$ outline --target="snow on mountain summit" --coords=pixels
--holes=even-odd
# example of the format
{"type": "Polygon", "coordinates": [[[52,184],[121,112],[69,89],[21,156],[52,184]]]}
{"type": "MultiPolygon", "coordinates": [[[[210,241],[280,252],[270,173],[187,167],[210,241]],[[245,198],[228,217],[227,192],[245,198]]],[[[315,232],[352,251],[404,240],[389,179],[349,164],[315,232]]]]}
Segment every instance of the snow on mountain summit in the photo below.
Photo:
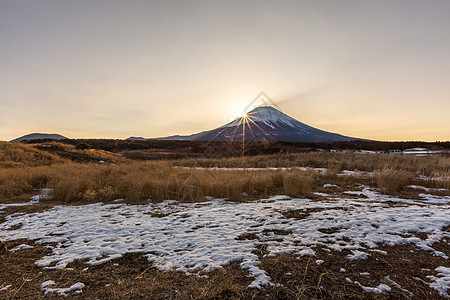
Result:
{"type": "Polygon", "coordinates": [[[248,113],[247,112],[247,116],[256,122],[257,121],[263,122],[270,126],[268,122],[281,122],[289,125],[290,126],[294,126],[296,120],[271,106],[259,106],[254,109],[248,113]]]}

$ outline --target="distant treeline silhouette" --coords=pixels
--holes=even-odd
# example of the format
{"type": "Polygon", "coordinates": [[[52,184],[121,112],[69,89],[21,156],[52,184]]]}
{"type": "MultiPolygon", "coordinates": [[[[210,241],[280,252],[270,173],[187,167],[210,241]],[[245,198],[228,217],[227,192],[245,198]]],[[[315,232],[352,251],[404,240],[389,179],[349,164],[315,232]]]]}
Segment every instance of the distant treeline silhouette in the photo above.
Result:
{"type": "MultiPolygon", "coordinates": [[[[75,146],[81,143],[89,144],[92,149],[99,149],[117,153],[121,152],[142,150],[145,151],[152,150],[158,152],[166,151],[175,154],[182,154],[183,157],[188,157],[192,155],[198,156],[204,154],[215,154],[205,156],[223,156],[228,157],[232,156],[247,155],[253,155],[270,154],[282,152],[291,153],[322,150],[326,151],[335,150],[341,151],[346,150],[358,151],[359,150],[380,151],[387,152],[390,150],[403,150],[411,148],[425,148],[437,150],[441,149],[446,150],[450,150],[450,141],[442,142],[427,142],[417,141],[395,142],[362,141],[320,143],[301,143],[279,142],[246,142],[244,145],[239,142],[214,142],[194,141],[172,140],[158,140],[154,139],[146,140],[95,139],[65,139],[57,142],[68,144],[75,146]]],[[[26,141],[29,143],[45,143],[50,141],[44,140],[37,140],[33,141],[26,141]]]]}

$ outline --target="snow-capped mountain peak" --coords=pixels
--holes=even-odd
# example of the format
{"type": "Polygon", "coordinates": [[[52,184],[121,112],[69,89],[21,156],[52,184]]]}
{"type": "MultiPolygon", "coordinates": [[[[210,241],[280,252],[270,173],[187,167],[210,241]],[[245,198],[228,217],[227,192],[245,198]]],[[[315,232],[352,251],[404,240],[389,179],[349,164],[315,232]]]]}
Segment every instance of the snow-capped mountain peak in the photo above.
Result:
{"type": "Polygon", "coordinates": [[[256,122],[263,122],[269,126],[273,125],[272,122],[279,122],[284,123],[290,126],[294,126],[295,120],[282,112],[271,106],[259,106],[254,109],[248,113],[247,112],[247,117],[251,119],[256,122]]]}
{"type": "Polygon", "coordinates": [[[272,141],[295,142],[329,142],[359,140],[356,138],[348,137],[314,128],[291,117],[272,106],[265,104],[255,108],[243,116],[215,129],[202,132],[188,136],[174,136],[163,139],[169,139],[205,141],[235,141],[239,142],[248,141],[272,141]]]}

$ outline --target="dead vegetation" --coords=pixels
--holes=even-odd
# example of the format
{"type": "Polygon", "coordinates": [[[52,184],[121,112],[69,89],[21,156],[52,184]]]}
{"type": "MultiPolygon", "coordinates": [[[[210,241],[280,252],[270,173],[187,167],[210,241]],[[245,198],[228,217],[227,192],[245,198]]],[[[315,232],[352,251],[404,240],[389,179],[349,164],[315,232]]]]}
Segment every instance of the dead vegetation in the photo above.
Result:
{"type": "Polygon", "coordinates": [[[17,143],[0,142],[0,168],[12,168],[28,166],[50,165],[56,163],[62,163],[68,160],[63,159],[56,155],[42,151],[40,151],[28,145],[17,143]]]}
{"type": "Polygon", "coordinates": [[[29,144],[29,146],[39,150],[61,158],[68,161],[80,163],[85,163],[89,162],[96,163],[103,161],[107,163],[119,163],[123,159],[122,155],[103,150],[97,149],[91,149],[89,145],[85,144],[80,147],[79,145],[74,146],[69,144],[64,144],[56,142],[51,142],[43,144],[29,144]]]}
{"type": "Polygon", "coordinates": [[[376,172],[375,177],[377,185],[381,192],[388,194],[395,194],[400,192],[407,186],[409,182],[412,182],[413,178],[413,174],[410,173],[412,172],[394,170],[390,169],[386,169],[381,171],[376,172]]]}
{"type": "Polygon", "coordinates": [[[184,202],[200,201],[205,196],[210,196],[235,200],[252,199],[269,195],[286,193],[292,196],[306,196],[310,194],[314,179],[313,172],[300,170],[268,172],[250,171],[238,171],[234,172],[215,170],[187,170],[180,168],[174,168],[164,162],[134,162],[120,165],[66,163],[49,167],[26,167],[18,169],[6,169],[0,170],[0,196],[5,199],[29,194],[38,189],[47,187],[54,189],[52,200],[67,204],[72,203],[85,203],[112,200],[122,198],[130,202],[150,201],[159,201],[167,199],[172,199],[184,202]]]}
{"type": "MultiPolygon", "coordinates": [[[[72,263],[65,269],[53,270],[38,268],[33,262],[50,251],[41,245],[34,245],[33,248],[1,255],[0,267],[3,271],[0,281],[0,288],[7,283],[13,285],[1,294],[2,299],[61,299],[55,292],[44,295],[40,287],[41,283],[48,280],[54,280],[57,287],[68,287],[77,282],[82,282],[85,286],[80,296],[69,292],[67,299],[445,299],[424,283],[430,274],[435,275],[435,268],[446,263],[445,259],[430,254],[411,245],[392,246],[380,245],[378,250],[386,251],[388,255],[373,251],[367,259],[350,261],[346,258],[347,252],[325,251],[319,247],[315,249],[316,257],[282,254],[275,257],[263,257],[266,252],[263,245],[254,253],[260,256],[260,266],[271,277],[273,285],[261,290],[247,288],[253,280],[246,271],[241,269],[239,260],[214,271],[190,276],[177,271],[162,272],[153,267],[141,253],[127,254],[120,258],[98,266],[90,266],[79,260],[72,263]],[[392,289],[388,294],[365,293],[354,281],[358,281],[361,285],[373,287],[388,282],[392,289]],[[319,259],[325,261],[321,265],[315,262],[319,259]],[[415,277],[424,281],[411,279],[415,277]]],[[[30,242],[19,240],[6,243],[9,250],[24,242],[32,245],[30,242]]]]}
{"type": "Polygon", "coordinates": [[[243,158],[239,157],[215,159],[198,159],[180,160],[175,162],[177,165],[189,167],[224,167],[228,168],[239,167],[252,167],[256,168],[275,167],[298,167],[325,168],[336,171],[349,170],[355,170],[369,172],[388,169],[402,171],[406,171],[430,177],[439,177],[442,175],[448,175],[450,171],[450,158],[443,156],[431,156],[425,157],[405,155],[375,154],[368,153],[364,154],[351,152],[308,152],[304,153],[280,153],[269,155],[259,155],[243,158]]]}
{"type": "Polygon", "coordinates": [[[78,149],[72,145],[52,142],[37,144],[28,144],[16,143],[0,142],[0,168],[18,168],[32,166],[49,166],[55,164],[59,164],[73,162],[81,163],[105,161],[111,163],[119,163],[122,159],[122,155],[103,150],[93,149],[78,149]]]}
{"type": "MultiPolygon", "coordinates": [[[[39,189],[46,188],[54,189],[53,201],[66,204],[87,203],[112,200],[121,198],[131,203],[171,199],[186,202],[201,201],[205,196],[209,196],[239,201],[271,196],[277,194],[284,194],[294,197],[308,197],[317,198],[313,192],[330,192],[322,186],[330,183],[338,187],[332,190],[337,197],[342,190],[357,189],[361,184],[379,188],[382,193],[397,195],[407,192],[412,198],[422,191],[407,188],[412,184],[437,189],[450,189],[450,157],[421,157],[372,154],[336,153],[310,152],[306,153],[265,155],[243,158],[174,160],[168,161],[130,161],[116,154],[102,150],[77,150],[74,146],[55,143],[34,146],[8,143],[1,143],[0,164],[7,167],[0,168],[0,196],[3,201],[19,197],[27,198],[39,189]],[[216,170],[209,167],[234,168],[289,168],[285,170],[216,170]],[[342,170],[358,170],[366,173],[341,174],[342,170]],[[325,172],[317,172],[311,168],[326,168],[325,172]],[[78,158],[84,162],[78,163],[78,158]]],[[[449,194],[442,190],[440,194],[449,194]]]]}

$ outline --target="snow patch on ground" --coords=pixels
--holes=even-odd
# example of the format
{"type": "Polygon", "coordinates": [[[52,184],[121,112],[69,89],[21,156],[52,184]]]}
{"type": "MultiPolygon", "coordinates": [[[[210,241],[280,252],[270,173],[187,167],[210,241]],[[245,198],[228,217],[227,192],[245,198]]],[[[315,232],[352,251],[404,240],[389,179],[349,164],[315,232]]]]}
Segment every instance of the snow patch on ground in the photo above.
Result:
{"type": "Polygon", "coordinates": [[[368,287],[363,285],[357,281],[353,281],[349,278],[345,278],[345,280],[349,283],[351,283],[356,285],[360,287],[366,292],[374,293],[376,294],[380,294],[391,291],[391,288],[386,284],[382,283],[377,286],[378,287],[368,287]]]}
{"type": "MultiPolygon", "coordinates": [[[[57,206],[44,212],[29,214],[16,214],[7,216],[5,222],[0,224],[0,238],[4,240],[28,239],[51,248],[51,253],[35,262],[37,266],[53,269],[63,269],[70,263],[78,259],[86,260],[88,265],[97,265],[120,257],[124,254],[142,252],[161,271],[175,270],[197,275],[199,271],[210,271],[235,261],[241,261],[241,268],[246,269],[255,279],[249,287],[258,288],[270,284],[270,277],[259,266],[259,257],[253,253],[258,244],[265,244],[270,256],[285,252],[303,256],[315,256],[314,248],[318,246],[335,251],[350,250],[349,259],[363,259],[369,255],[367,251],[376,250],[378,244],[385,243],[392,245],[412,243],[418,247],[446,258],[445,254],[432,248],[433,243],[450,235],[441,229],[450,224],[448,216],[450,205],[435,205],[409,200],[411,205],[391,206],[386,204],[384,197],[373,190],[365,189],[361,192],[367,197],[356,199],[330,199],[326,201],[313,201],[309,199],[292,199],[286,196],[279,196],[257,201],[236,203],[218,199],[200,203],[179,203],[175,201],[165,201],[159,204],[129,205],[118,203],[105,205],[101,203],[78,206],[57,206]],[[308,210],[313,211],[307,217],[300,219],[283,217],[287,213],[295,210],[302,211],[308,210]],[[415,236],[413,232],[425,232],[429,238],[423,240],[415,236]],[[238,239],[245,234],[256,235],[258,239],[238,239]],[[324,233],[318,229],[340,228],[330,233],[324,233]]],[[[389,197],[389,201],[401,202],[407,199],[389,197]]],[[[371,292],[384,291],[384,286],[377,286],[371,292]]]]}
{"type": "Polygon", "coordinates": [[[372,252],[380,253],[381,254],[386,255],[389,254],[385,251],[377,249],[371,249],[372,252]]]}
{"type": "Polygon", "coordinates": [[[450,196],[436,196],[434,195],[421,193],[421,194],[418,196],[426,200],[423,201],[425,202],[435,204],[446,204],[450,203],[450,196]]]}
{"type": "Polygon", "coordinates": [[[450,204],[450,196],[439,196],[427,194],[419,194],[420,199],[403,199],[388,195],[381,195],[376,189],[363,185],[359,187],[363,189],[360,191],[347,191],[343,194],[358,195],[362,195],[366,197],[368,201],[391,202],[395,202],[407,204],[416,204],[420,205],[435,204],[450,204]]]}
{"type": "Polygon", "coordinates": [[[336,175],[341,176],[351,176],[362,177],[366,178],[373,177],[373,172],[358,171],[346,170],[342,170],[341,172],[336,175]]]}
{"type": "Polygon", "coordinates": [[[339,186],[332,184],[325,184],[324,183],[323,188],[338,188],[339,186]]]}
{"type": "Polygon", "coordinates": [[[37,203],[38,202],[42,199],[49,199],[53,198],[53,195],[54,189],[48,188],[44,188],[40,190],[40,194],[31,197],[31,202],[37,203]]]}
{"type": "Polygon", "coordinates": [[[26,244],[22,244],[20,245],[19,245],[10,250],[12,252],[19,251],[17,250],[31,249],[34,247],[26,244]]]}
{"type": "Polygon", "coordinates": [[[12,203],[4,204],[0,203],[0,211],[1,211],[7,207],[27,206],[39,203],[40,199],[51,199],[53,194],[54,189],[46,188],[42,188],[44,189],[40,189],[40,194],[31,197],[29,202],[16,203],[12,203]]]}
{"type": "Polygon", "coordinates": [[[41,290],[45,289],[56,284],[55,283],[53,280],[49,280],[44,282],[43,282],[40,287],[41,287],[41,290]]]}
{"type": "Polygon", "coordinates": [[[314,192],[314,196],[315,195],[323,197],[329,197],[330,195],[326,193],[314,192]]]}
{"type": "Polygon", "coordinates": [[[450,298],[448,291],[450,288],[450,267],[447,267],[441,266],[435,269],[438,272],[438,276],[426,276],[433,282],[428,285],[438,291],[440,295],[446,297],[446,298],[450,298]]]}
{"type": "Polygon", "coordinates": [[[11,207],[24,206],[32,205],[38,203],[38,201],[30,200],[32,201],[19,203],[15,203],[1,204],[0,202],[0,211],[1,211],[7,207],[11,207]]]}
{"type": "Polygon", "coordinates": [[[382,283],[380,284],[376,287],[370,287],[364,286],[357,281],[354,281],[354,283],[360,287],[366,292],[374,293],[376,294],[380,294],[391,291],[391,288],[387,285],[382,283]]]}
{"type": "Polygon", "coordinates": [[[7,285],[3,287],[0,289],[0,291],[5,291],[9,289],[12,285],[7,285]]]}
{"type": "Polygon", "coordinates": [[[441,192],[448,191],[448,189],[441,188],[437,189],[439,188],[429,188],[421,186],[415,185],[411,185],[408,187],[415,189],[419,189],[423,190],[427,192],[441,192]]]}
{"type": "MultiPolygon", "coordinates": [[[[328,170],[325,168],[321,168],[299,167],[256,167],[240,168],[218,167],[181,167],[181,168],[186,169],[207,170],[233,171],[276,171],[297,170],[312,170],[317,172],[322,173],[326,172],[328,170]]],[[[180,167],[175,166],[175,168],[180,168],[180,167]]]]}
{"type": "Polygon", "coordinates": [[[352,254],[347,255],[347,258],[350,260],[355,260],[366,259],[370,254],[367,253],[362,251],[356,250],[351,250],[352,254]]]}
{"type": "Polygon", "coordinates": [[[50,287],[55,285],[55,281],[49,280],[44,282],[41,285],[41,289],[44,293],[44,295],[46,295],[50,293],[55,293],[59,295],[60,296],[67,296],[67,293],[69,293],[73,291],[76,295],[82,293],[82,289],[86,286],[82,283],[78,282],[67,288],[52,288],[50,287]]]}

